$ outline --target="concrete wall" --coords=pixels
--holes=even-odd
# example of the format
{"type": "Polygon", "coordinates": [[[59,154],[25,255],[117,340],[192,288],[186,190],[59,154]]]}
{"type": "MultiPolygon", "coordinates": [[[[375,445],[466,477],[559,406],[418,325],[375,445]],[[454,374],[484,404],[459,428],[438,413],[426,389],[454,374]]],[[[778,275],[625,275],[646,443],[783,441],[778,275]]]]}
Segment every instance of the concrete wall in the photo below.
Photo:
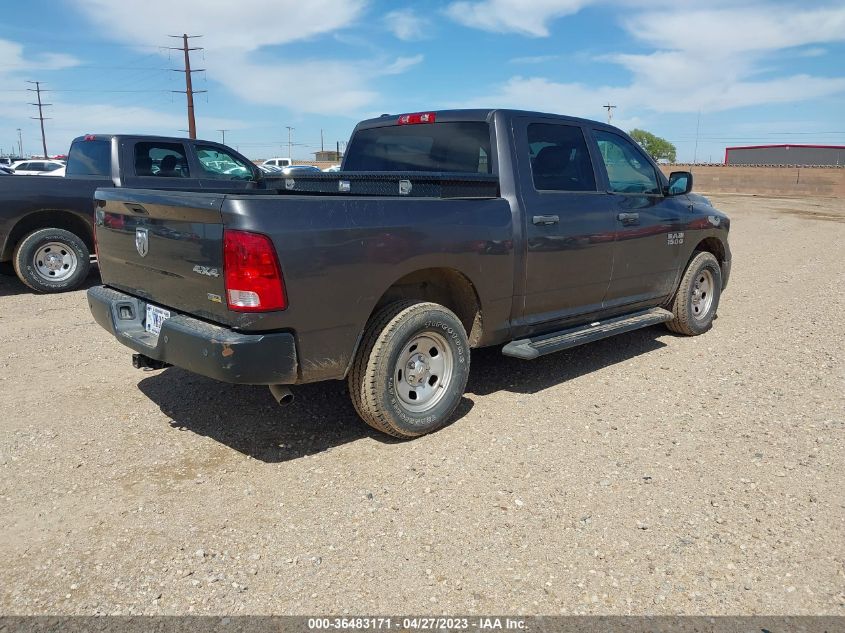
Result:
{"type": "Polygon", "coordinates": [[[692,171],[694,178],[694,191],[701,193],[736,193],[793,197],[812,196],[845,198],[845,168],[764,167],[709,165],[661,165],[661,169],[667,176],[672,171],[692,171]]]}
{"type": "Polygon", "coordinates": [[[813,146],[788,145],[784,146],[726,148],[726,163],[730,165],[779,166],[804,166],[808,165],[817,166],[840,166],[845,165],[845,146],[813,146]]]}

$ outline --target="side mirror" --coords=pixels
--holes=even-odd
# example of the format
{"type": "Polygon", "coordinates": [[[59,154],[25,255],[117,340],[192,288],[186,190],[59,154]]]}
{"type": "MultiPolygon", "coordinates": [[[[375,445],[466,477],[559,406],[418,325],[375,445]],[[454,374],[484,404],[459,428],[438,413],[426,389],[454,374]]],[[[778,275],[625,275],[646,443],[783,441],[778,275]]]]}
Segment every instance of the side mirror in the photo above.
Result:
{"type": "Polygon", "coordinates": [[[686,194],[692,190],[693,182],[693,176],[691,172],[683,171],[678,171],[676,172],[671,172],[669,178],[669,183],[667,189],[667,195],[672,196],[686,194]]]}

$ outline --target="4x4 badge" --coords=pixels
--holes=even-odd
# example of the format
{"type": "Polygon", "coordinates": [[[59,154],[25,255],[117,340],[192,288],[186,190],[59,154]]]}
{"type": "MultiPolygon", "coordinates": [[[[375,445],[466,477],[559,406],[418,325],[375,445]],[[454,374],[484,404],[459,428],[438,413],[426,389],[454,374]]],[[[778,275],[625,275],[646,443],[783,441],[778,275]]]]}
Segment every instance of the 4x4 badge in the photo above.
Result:
{"type": "Polygon", "coordinates": [[[135,244],[138,252],[141,257],[145,257],[148,254],[149,246],[148,229],[141,228],[137,228],[135,236],[135,244]]]}

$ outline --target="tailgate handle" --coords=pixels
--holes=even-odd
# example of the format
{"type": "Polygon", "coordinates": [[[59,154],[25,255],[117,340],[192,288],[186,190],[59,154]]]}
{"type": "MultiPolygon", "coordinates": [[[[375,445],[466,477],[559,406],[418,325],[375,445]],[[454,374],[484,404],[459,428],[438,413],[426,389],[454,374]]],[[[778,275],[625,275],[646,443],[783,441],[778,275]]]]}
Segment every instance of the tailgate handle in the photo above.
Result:
{"type": "Polygon", "coordinates": [[[149,215],[146,209],[142,205],[135,203],[125,203],[126,208],[135,213],[145,215],[149,215]]]}
{"type": "Polygon", "coordinates": [[[559,223],[559,215],[536,215],[532,217],[533,224],[538,225],[550,225],[559,223]]]}

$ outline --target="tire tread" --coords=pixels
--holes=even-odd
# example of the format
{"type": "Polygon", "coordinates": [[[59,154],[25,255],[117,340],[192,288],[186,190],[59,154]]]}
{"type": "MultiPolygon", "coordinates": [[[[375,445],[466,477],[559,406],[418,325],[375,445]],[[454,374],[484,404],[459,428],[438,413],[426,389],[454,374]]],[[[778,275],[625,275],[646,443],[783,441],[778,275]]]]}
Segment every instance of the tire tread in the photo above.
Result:
{"type": "MultiPolygon", "coordinates": [[[[713,307],[713,314],[710,322],[704,330],[693,327],[694,318],[689,311],[687,298],[690,292],[690,288],[698,271],[704,262],[715,264],[716,271],[720,271],[718,261],[712,253],[705,251],[695,251],[683,275],[677,291],[674,297],[670,308],[674,318],[664,324],[668,329],[675,333],[688,336],[696,336],[710,329],[713,317],[718,306],[719,293],[716,297],[716,303],[713,307]]],[[[715,279],[716,285],[721,284],[721,274],[716,274],[715,279]]]]}
{"type": "MultiPolygon", "coordinates": [[[[401,439],[417,437],[423,433],[413,434],[396,427],[380,405],[378,395],[384,390],[386,377],[377,371],[378,360],[390,343],[393,334],[403,321],[415,313],[433,309],[452,313],[442,305],[412,300],[403,300],[388,304],[379,310],[369,321],[348,378],[348,386],[353,406],[360,417],[369,425],[379,431],[401,439]]],[[[444,418],[437,428],[446,424],[448,419],[444,418]]],[[[428,428],[424,433],[432,432],[436,428],[428,428]]]]}

